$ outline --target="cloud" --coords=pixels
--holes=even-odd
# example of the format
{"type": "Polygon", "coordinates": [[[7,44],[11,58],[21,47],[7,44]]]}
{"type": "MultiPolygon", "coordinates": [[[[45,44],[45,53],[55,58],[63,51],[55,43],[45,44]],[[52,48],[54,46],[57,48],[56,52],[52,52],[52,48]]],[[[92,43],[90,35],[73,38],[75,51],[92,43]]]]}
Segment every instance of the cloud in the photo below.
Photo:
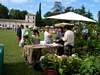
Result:
{"type": "Polygon", "coordinates": [[[29,5],[29,7],[33,7],[33,5],[29,5]]]}
{"type": "Polygon", "coordinates": [[[8,3],[8,0],[0,0],[0,3],[8,3]]]}
{"type": "Polygon", "coordinates": [[[70,2],[76,2],[78,0],[70,0],[70,2]]]}
{"type": "Polygon", "coordinates": [[[87,3],[85,1],[84,3],[80,3],[80,5],[83,5],[87,6],[87,3]]]}
{"type": "Polygon", "coordinates": [[[63,2],[63,0],[42,0],[45,2],[57,2],[55,1],[63,2]]]}
{"type": "Polygon", "coordinates": [[[47,4],[46,3],[42,3],[42,7],[47,7],[47,4]]]}
{"type": "Polygon", "coordinates": [[[18,3],[24,3],[28,1],[29,0],[10,0],[10,2],[16,3],[20,4],[18,3]]]}
{"type": "Polygon", "coordinates": [[[93,4],[89,5],[92,7],[95,5],[93,4]]]}
{"type": "Polygon", "coordinates": [[[99,2],[100,0],[94,0],[94,2],[99,2]]]}
{"type": "Polygon", "coordinates": [[[65,0],[64,3],[66,4],[70,4],[74,2],[77,2],[77,0],[67,0],[69,1],[65,0]]]}

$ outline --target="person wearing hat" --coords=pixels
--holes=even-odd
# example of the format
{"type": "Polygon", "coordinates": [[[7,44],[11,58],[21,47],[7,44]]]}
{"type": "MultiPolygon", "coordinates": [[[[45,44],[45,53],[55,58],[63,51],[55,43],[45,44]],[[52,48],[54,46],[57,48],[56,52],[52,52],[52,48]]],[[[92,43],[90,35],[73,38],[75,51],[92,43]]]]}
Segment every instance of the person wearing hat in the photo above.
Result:
{"type": "Polygon", "coordinates": [[[32,38],[33,36],[34,42],[32,43],[36,44],[39,44],[40,43],[39,32],[37,27],[33,28],[33,33],[32,38]]]}
{"type": "Polygon", "coordinates": [[[52,43],[52,35],[49,31],[49,26],[47,24],[45,27],[44,37],[44,41],[48,44],[52,43]]]}
{"type": "Polygon", "coordinates": [[[71,29],[70,26],[67,25],[65,28],[66,28],[66,32],[65,33],[63,38],[62,36],[63,41],[65,41],[64,46],[68,48],[68,50],[64,50],[64,54],[68,56],[68,55],[72,55],[72,49],[74,46],[74,33],[71,29]]]}
{"type": "Polygon", "coordinates": [[[33,38],[39,38],[39,33],[38,28],[34,27],[36,28],[33,28],[33,36],[32,34],[33,38]]]}

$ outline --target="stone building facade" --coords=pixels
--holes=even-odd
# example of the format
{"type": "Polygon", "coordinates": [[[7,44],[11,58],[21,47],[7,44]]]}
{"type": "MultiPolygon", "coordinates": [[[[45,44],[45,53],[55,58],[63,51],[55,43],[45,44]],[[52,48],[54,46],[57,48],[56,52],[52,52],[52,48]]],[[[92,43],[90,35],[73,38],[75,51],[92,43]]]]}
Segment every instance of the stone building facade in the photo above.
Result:
{"type": "Polygon", "coordinates": [[[25,16],[25,20],[21,20],[11,19],[0,19],[0,27],[2,28],[6,28],[15,29],[19,26],[22,25],[26,26],[24,25],[29,25],[29,27],[34,27],[35,25],[35,23],[36,15],[32,14],[28,14],[26,15],[25,16]]]}

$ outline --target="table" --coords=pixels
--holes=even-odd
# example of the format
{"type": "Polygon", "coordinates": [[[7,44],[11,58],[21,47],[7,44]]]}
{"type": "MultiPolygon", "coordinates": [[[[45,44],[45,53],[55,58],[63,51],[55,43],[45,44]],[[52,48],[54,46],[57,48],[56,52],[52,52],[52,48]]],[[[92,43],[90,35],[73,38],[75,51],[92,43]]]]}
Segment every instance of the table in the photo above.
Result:
{"type": "Polygon", "coordinates": [[[34,53],[33,51],[35,50],[39,50],[38,51],[37,57],[42,49],[44,52],[47,51],[47,53],[56,53],[58,48],[64,46],[60,44],[59,44],[56,46],[48,45],[44,45],[34,44],[32,45],[26,45],[24,46],[22,55],[23,57],[27,57],[28,62],[31,64],[34,60],[32,57],[34,53]]]}

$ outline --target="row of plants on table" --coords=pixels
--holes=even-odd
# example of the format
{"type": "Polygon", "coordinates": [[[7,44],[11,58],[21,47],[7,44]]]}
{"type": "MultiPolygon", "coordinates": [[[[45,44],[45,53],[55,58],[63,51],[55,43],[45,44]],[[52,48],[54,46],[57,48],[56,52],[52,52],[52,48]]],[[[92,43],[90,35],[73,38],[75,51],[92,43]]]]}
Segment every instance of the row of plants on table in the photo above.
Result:
{"type": "Polygon", "coordinates": [[[72,56],[68,56],[62,55],[63,56],[58,56],[54,54],[46,54],[43,59],[39,60],[40,61],[37,61],[41,63],[39,64],[41,68],[45,71],[47,75],[99,75],[100,73],[100,57],[98,56],[89,56],[88,54],[84,57],[83,58],[79,58],[77,54],[72,54],[72,56]],[[55,72],[53,73],[55,74],[48,73],[51,71],[55,72]]]}

